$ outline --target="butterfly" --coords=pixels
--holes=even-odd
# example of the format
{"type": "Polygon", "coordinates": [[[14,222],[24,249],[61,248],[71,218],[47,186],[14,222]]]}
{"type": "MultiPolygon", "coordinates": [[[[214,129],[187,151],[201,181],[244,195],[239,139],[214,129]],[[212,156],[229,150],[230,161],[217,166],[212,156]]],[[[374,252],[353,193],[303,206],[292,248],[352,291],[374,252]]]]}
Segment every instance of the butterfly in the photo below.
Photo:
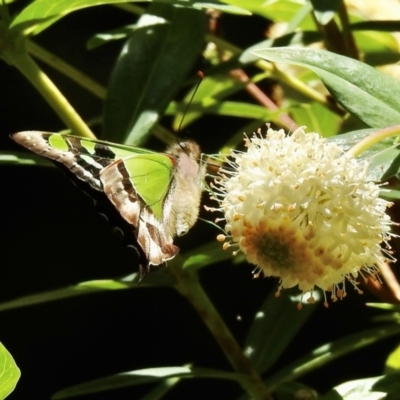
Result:
{"type": "Polygon", "coordinates": [[[157,153],[144,149],[69,135],[37,131],[26,131],[12,134],[12,139],[29,150],[64,165],[79,179],[87,183],[94,189],[104,193],[126,221],[134,227],[136,239],[144,253],[148,263],[146,270],[151,265],[159,265],[173,258],[179,251],[179,247],[173,244],[174,237],[185,235],[195,223],[198,217],[202,191],[204,187],[205,166],[200,163],[200,149],[196,142],[190,141],[183,141],[170,146],[165,153],[157,153]]]}

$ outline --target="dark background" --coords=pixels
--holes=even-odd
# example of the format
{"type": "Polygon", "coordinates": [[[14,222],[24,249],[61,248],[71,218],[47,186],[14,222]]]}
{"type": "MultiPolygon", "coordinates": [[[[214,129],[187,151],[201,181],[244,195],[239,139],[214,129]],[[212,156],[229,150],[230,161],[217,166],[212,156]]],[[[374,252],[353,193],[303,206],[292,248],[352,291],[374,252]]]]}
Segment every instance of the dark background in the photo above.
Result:
{"type": "MultiPolygon", "coordinates": [[[[196,366],[229,370],[229,365],[211,336],[186,300],[172,289],[138,287],[134,290],[94,294],[0,313],[0,340],[12,354],[22,372],[22,377],[10,399],[46,399],[62,388],[105,376],[136,369],[160,366],[179,366],[190,363],[196,366]]],[[[4,301],[93,279],[110,279],[138,272],[129,253],[104,219],[97,212],[88,196],[79,191],[57,168],[6,166],[1,165],[0,240],[1,257],[0,300],[4,301]]],[[[113,7],[102,6],[76,12],[62,19],[35,39],[39,43],[62,58],[69,61],[105,86],[122,43],[117,42],[89,51],[84,47],[86,42],[95,32],[102,32],[133,22],[130,15],[113,7]]],[[[277,281],[273,279],[252,280],[251,265],[234,266],[228,264],[208,267],[201,272],[201,279],[206,290],[241,345],[257,309],[270,291],[276,289],[277,281]]],[[[0,66],[1,85],[0,108],[0,149],[20,150],[7,138],[10,133],[29,129],[55,131],[65,128],[46,103],[16,70],[2,62],[0,66]]],[[[365,306],[365,302],[376,300],[366,292],[362,297],[351,291],[346,300],[338,302],[326,309],[320,304],[309,323],[302,329],[272,372],[323,343],[372,326],[370,319],[374,312],[365,306]]],[[[399,342],[396,337],[352,354],[301,380],[322,392],[343,381],[381,374],[384,361],[388,353],[399,342]]],[[[240,394],[240,388],[232,383],[206,379],[183,381],[168,395],[167,399],[228,399],[240,394]]],[[[226,15],[219,21],[222,35],[242,47],[260,41],[266,28],[264,20],[252,17],[226,15]]],[[[215,151],[215,142],[246,122],[239,119],[208,117],[183,133],[199,141],[205,153],[215,151]]],[[[84,119],[98,117],[102,111],[102,102],[55,71],[42,66],[84,119]]],[[[209,241],[216,233],[200,220],[184,240],[177,241],[183,251],[201,240],[209,241]]],[[[83,397],[87,399],[133,399],[145,394],[151,386],[139,387],[83,397]]]]}

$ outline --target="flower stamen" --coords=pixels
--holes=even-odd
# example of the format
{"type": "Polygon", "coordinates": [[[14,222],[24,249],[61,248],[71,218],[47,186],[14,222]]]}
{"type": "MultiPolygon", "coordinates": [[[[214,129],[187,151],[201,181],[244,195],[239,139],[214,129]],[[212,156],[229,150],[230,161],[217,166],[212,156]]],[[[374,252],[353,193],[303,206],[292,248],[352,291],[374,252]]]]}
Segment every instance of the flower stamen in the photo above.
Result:
{"type": "Polygon", "coordinates": [[[224,250],[234,245],[239,247],[234,253],[243,252],[249,262],[257,266],[253,271],[254,279],[262,275],[279,277],[280,281],[276,296],[280,295],[281,290],[298,285],[303,294],[311,293],[306,302],[315,303],[313,292],[319,287],[324,293],[324,306],[329,306],[325,292],[330,291],[333,303],[347,296],[345,284],[348,280],[359,294],[363,292],[357,287],[359,277],[365,281],[367,273],[379,280],[379,264],[395,261],[388,241],[395,235],[389,231],[393,223],[385,210],[393,204],[379,197],[381,186],[367,180],[368,162],[359,160],[344,152],[336,143],[330,142],[315,133],[306,134],[303,128],[299,128],[291,135],[286,135],[283,130],[276,131],[269,128],[265,138],[259,133],[244,139],[247,152],[231,151],[231,158],[226,163],[233,169],[221,168],[218,178],[211,184],[212,196],[220,206],[209,210],[224,212],[225,228],[226,235],[218,235],[218,241],[223,242],[224,250]]]}

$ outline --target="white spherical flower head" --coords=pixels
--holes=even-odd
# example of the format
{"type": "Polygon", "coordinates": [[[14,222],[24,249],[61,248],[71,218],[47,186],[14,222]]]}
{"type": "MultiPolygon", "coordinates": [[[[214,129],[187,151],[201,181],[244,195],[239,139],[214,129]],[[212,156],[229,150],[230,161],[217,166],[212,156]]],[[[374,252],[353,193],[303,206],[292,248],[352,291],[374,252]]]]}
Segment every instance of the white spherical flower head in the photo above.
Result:
{"type": "Polygon", "coordinates": [[[313,302],[312,292],[317,286],[324,291],[330,291],[334,301],[345,296],[345,279],[349,280],[357,289],[357,278],[365,272],[372,274],[379,272],[379,264],[393,259],[388,250],[381,248],[382,241],[389,250],[388,240],[394,235],[390,233],[391,219],[385,212],[390,203],[379,197],[380,187],[366,178],[368,163],[360,161],[345,152],[334,143],[328,141],[315,133],[305,133],[302,127],[288,136],[283,130],[277,131],[269,129],[265,138],[258,135],[245,139],[247,152],[232,151],[229,163],[233,170],[221,169],[214,189],[214,197],[219,199],[220,209],[224,214],[226,235],[220,235],[219,240],[224,242],[224,249],[235,246],[246,255],[248,261],[266,276],[280,277],[280,290],[298,285],[302,293],[311,292],[308,301],[313,302]]]}

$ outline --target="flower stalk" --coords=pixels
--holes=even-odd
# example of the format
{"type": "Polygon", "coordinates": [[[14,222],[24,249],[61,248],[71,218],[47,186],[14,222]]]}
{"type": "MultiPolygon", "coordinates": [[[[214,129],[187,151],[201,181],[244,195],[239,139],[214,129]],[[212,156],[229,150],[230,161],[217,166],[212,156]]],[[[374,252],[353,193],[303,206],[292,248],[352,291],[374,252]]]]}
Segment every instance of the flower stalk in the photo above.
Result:
{"type": "Polygon", "coordinates": [[[171,261],[167,269],[172,273],[176,280],[178,290],[192,305],[212,334],[232,366],[235,372],[243,374],[245,378],[240,383],[243,388],[250,395],[253,400],[272,400],[270,393],[262,382],[261,378],[245,355],[212,303],[201,286],[196,273],[184,269],[175,261],[171,261]]]}
{"type": "Polygon", "coordinates": [[[389,137],[394,136],[400,136],[400,124],[395,126],[389,127],[378,131],[368,136],[359,142],[348,151],[347,154],[357,157],[358,156],[371,147],[375,144],[389,137]]]}
{"type": "Polygon", "coordinates": [[[97,139],[94,134],[68,101],[48,76],[44,73],[30,56],[27,51],[24,37],[17,37],[13,39],[7,35],[4,37],[5,41],[0,49],[0,53],[6,61],[18,69],[43,97],[69,129],[76,135],[93,139],[97,139]]]}

